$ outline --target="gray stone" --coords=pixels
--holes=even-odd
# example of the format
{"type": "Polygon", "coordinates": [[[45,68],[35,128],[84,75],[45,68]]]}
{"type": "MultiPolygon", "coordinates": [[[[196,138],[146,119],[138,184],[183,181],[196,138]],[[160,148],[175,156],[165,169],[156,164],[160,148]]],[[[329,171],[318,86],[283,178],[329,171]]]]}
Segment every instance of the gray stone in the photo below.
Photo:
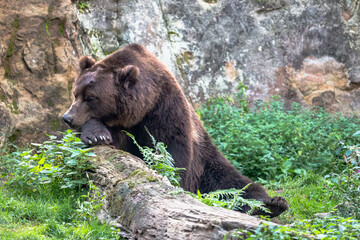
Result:
{"type": "Polygon", "coordinates": [[[102,58],[112,52],[129,43],[138,43],[143,45],[152,52],[175,73],[178,71],[175,65],[175,60],[171,51],[171,46],[168,37],[168,33],[161,6],[161,1],[144,1],[138,0],[118,1],[101,0],[90,2],[90,9],[84,13],[78,12],[78,17],[81,25],[84,30],[84,34],[89,37],[89,44],[84,45],[85,52],[92,55],[98,59],[102,58]]]}
{"type": "MultiPolygon", "coordinates": [[[[120,47],[128,43],[136,42],[145,45],[167,65],[177,78],[190,101],[195,104],[215,96],[234,93],[240,80],[249,88],[247,93],[250,101],[267,100],[274,94],[282,96],[288,105],[293,101],[304,102],[304,98],[296,88],[286,77],[286,69],[289,67],[296,70],[302,69],[304,60],[310,57],[317,59],[328,57],[345,66],[349,84],[359,82],[359,53],[360,49],[358,5],[357,1],[293,0],[276,0],[262,1],[250,0],[242,1],[220,0],[209,3],[202,0],[193,1],[187,0],[134,1],[103,1],[91,2],[90,12],[84,14],[78,13],[80,22],[89,34],[93,31],[98,32],[100,37],[90,37],[90,42],[99,49],[113,49],[118,45],[114,42],[116,38],[120,47]],[[278,74],[285,70],[285,74],[278,74]]],[[[357,84],[353,85],[336,94],[330,103],[340,102],[343,94],[355,101],[344,106],[343,112],[358,111],[350,106],[355,104],[356,99],[350,91],[357,91],[357,84]]],[[[337,111],[339,107],[327,105],[329,111],[337,111]]],[[[97,51],[96,55],[103,58],[104,52],[97,51]]]]}

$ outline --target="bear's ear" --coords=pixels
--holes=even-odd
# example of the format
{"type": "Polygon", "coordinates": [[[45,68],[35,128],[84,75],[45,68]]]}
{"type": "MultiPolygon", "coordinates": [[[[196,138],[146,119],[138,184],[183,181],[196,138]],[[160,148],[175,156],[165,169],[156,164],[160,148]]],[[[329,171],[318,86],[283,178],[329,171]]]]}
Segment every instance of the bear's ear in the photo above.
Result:
{"type": "Polygon", "coordinates": [[[86,56],[82,56],[79,62],[80,69],[82,73],[85,69],[91,68],[96,62],[93,58],[86,56]]]}
{"type": "Polygon", "coordinates": [[[133,86],[137,83],[138,79],[139,72],[139,68],[133,65],[128,65],[121,69],[118,75],[118,79],[119,83],[123,85],[125,89],[131,88],[133,86]]]}

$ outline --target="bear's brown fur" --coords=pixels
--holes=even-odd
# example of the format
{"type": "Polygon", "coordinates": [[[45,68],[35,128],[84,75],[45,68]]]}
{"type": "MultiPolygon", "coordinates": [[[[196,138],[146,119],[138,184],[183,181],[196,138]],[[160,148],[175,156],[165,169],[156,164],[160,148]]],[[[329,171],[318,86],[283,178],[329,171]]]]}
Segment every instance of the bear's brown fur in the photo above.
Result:
{"type": "MultiPolygon", "coordinates": [[[[139,150],[122,130],[129,132],[134,135],[139,144],[143,146],[151,146],[152,142],[145,129],[147,127],[156,140],[164,143],[175,161],[175,167],[187,168],[182,177],[181,185],[185,190],[193,192],[199,190],[203,193],[209,192],[219,189],[235,188],[240,189],[251,183],[242,197],[262,201],[271,212],[270,216],[274,217],[288,209],[288,204],[283,197],[270,197],[262,186],[254,182],[247,177],[240,174],[212,143],[210,138],[192,107],[186,99],[179,85],[173,76],[163,64],[152,54],[143,47],[136,44],[130,44],[98,62],[88,57],[80,58],[80,66],[81,72],[75,83],[73,91],[75,99],[69,110],[64,114],[63,118],[69,125],[82,131],[81,140],[90,145],[102,143],[111,144],[118,148],[129,152],[137,156],[141,157],[139,150]]],[[[265,214],[261,211],[257,211],[253,214],[265,214]]]]}

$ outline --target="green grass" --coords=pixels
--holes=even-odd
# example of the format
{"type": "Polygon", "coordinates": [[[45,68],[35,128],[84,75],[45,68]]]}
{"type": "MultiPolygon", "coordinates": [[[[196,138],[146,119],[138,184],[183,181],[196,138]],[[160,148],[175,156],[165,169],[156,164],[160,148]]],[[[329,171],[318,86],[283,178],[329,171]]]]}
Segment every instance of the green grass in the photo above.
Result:
{"type": "Polygon", "coordinates": [[[77,211],[77,201],[78,196],[69,194],[61,197],[55,195],[52,197],[33,194],[25,194],[9,189],[0,189],[0,239],[119,239],[114,228],[108,225],[101,224],[98,220],[94,219],[87,221],[81,219],[77,211]]]}
{"type": "Polygon", "coordinates": [[[288,179],[285,183],[281,183],[274,187],[268,186],[269,191],[272,196],[279,195],[284,197],[289,203],[290,209],[275,219],[277,222],[288,224],[303,219],[312,219],[316,213],[327,213],[332,211],[336,205],[340,203],[343,200],[337,196],[334,196],[332,189],[328,188],[329,182],[327,179],[314,173],[309,172],[304,176],[298,177],[294,179],[288,179]],[[276,191],[277,189],[281,189],[280,191],[276,191]]]}

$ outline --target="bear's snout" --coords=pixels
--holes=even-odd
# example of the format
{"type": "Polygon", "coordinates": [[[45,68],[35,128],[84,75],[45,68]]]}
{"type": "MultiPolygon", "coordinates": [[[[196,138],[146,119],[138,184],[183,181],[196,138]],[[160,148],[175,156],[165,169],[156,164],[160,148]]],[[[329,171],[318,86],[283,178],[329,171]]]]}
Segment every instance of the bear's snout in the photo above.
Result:
{"type": "Polygon", "coordinates": [[[63,121],[70,127],[72,127],[73,117],[72,119],[69,115],[65,114],[62,116],[63,121]]]}

